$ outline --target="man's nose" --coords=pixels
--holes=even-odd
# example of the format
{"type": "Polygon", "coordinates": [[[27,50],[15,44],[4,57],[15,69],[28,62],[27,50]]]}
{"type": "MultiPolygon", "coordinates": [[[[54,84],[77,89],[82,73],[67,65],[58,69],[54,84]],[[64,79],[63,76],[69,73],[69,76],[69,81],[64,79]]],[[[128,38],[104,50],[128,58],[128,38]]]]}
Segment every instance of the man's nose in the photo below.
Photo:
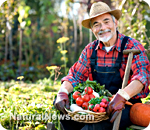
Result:
{"type": "Polygon", "coordinates": [[[101,24],[100,30],[103,31],[106,29],[106,25],[105,24],[101,24]]]}

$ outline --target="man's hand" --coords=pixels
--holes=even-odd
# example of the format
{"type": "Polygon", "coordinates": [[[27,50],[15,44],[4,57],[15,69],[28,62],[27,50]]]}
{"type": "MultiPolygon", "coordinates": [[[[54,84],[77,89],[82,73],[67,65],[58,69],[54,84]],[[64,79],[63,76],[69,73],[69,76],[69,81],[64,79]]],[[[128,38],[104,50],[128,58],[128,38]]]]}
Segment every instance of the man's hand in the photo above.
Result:
{"type": "Polygon", "coordinates": [[[117,93],[113,99],[112,99],[108,105],[107,109],[107,113],[110,117],[111,114],[111,120],[110,121],[111,123],[114,122],[114,121],[120,112],[124,107],[127,100],[117,93]]]}
{"type": "Polygon", "coordinates": [[[61,111],[65,114],[67,114],[67,113],[64,108],[65,106],[68,110],[69,108],[69,100],[68,95],[64,92],[59,92],[57,95],[57,97],[54,105],[56,109],[61,111]]]}

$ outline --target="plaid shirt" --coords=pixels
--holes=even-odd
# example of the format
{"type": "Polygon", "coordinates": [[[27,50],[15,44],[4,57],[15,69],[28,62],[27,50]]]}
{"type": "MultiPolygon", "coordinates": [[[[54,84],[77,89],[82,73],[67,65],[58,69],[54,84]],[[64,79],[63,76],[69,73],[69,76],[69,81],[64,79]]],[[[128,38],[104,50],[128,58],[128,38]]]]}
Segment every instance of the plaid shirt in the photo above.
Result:
{"type": "MultiPolygon", "coordinates": [[[[142,98],[146,97],[149,93],[149,89],[148,87],[150,83],[150,64],[148,59],[145,53],[145,50],[142,44],[138,41],[132,38],[129,38],[128,41],[125,46],[125,50],[128,49],[137,49],[141,50],[141,53],[137,55],[134,55],[133,57],[131,69],[133,73],[132,76],[130,75],[128,84],[129,83],[134,80],[138,80],[142,82],[144,85],[144,87],[140,93],[133,97],[135,99],[142,98]]],[[[94,46],[95,45],[97,40],[96,40],[91,43],[90,43],[85,47],[80,56],[78,61],[70,68],[68,75],[61,79],[63,80],[60,81],[69,81],[73,86],[74,88],[77,84],[77,83],[86,81],[88,77],[90,79],[88,80],[93,80],[91,70],[90,62],[90,58],[92,54],[94,46]]],[[[116,60],[118,56],[118,52],[122,51],[121,50],[121,44],[124,37],[124,35],[118,32],[118,38],[116,44],[115,44],[108,53],[105,49],[105,48],[104,44],[101,42],[97,45],[96,50],[97,48],[97,65],[100,66],[109,66],[109,67],[114,65],[116,60]]],[[[121,66],[120,71],[120,75],[123,81],[123,79],[124,75],[127,61],[128,55],[123,55],[122,65],[121,66]]]]}

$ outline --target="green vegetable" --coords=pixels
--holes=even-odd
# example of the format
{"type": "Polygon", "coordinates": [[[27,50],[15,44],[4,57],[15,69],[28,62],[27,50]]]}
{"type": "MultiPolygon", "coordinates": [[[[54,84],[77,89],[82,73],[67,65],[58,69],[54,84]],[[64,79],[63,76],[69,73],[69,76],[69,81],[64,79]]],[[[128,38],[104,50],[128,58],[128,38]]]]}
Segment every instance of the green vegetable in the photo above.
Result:
{"type": "Polygon", "coordinates": [[[95,81],[86,80],[86,84],[91,84],[96,85],[98,83],[95,81]]]}
{"type": "Polygon", "coordinates": [[[101,102],[101,98],[97,97],[96,98],[92,98],[89,102],[89,104],[94,104],[92,105],[99,104],[101,102]]]}
{"type": "Polygon", "coordinates": [[[86,83],[84,81],[83,83],[79,83],[75,88],[74,86],[73,92],[78,91],[82,93],[84,90],[86,86],[86,83]]]}
{"type": "Polygon", "coordinates": [[[102,96],[100,97],[92,98],[89,102],[89,104],[94,104],[92,105],[99,104],[100,104],[102,99],[105,98],[108,102],[109,100],[107,96],[102,96]]]}
{"type": "Polygon", "coordinates": [[[71,105],[75,103],[75,99],[74,101],[72,94],[73,96],[73,92],[72,91],[69,95],[70,106],[71,105]]]}

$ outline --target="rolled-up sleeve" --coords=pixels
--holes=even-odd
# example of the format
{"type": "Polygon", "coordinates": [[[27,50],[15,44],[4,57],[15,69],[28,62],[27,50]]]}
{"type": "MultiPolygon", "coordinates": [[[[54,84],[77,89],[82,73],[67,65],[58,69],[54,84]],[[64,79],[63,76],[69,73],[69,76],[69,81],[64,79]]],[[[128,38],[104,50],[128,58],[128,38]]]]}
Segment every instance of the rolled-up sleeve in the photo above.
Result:
{"type": "Polygon", "coordinates": [[[137,55],[135,55],[133,56],[132,67],[131,67],[133,74],[131,78],[131,81],[135,80],[139,80],[144,86],[144,87],[140,93],[139,93],[135,96],[133,97],[136,98],[145,98],[149,93],[150,76],[150,64],[148,59],[145,53],[145,50],[143,46],[141,45],[143,44],[136,44],[138,45],[133,48],[134,49],[140,49],[141,51],[141,53],[137,55]]]}

